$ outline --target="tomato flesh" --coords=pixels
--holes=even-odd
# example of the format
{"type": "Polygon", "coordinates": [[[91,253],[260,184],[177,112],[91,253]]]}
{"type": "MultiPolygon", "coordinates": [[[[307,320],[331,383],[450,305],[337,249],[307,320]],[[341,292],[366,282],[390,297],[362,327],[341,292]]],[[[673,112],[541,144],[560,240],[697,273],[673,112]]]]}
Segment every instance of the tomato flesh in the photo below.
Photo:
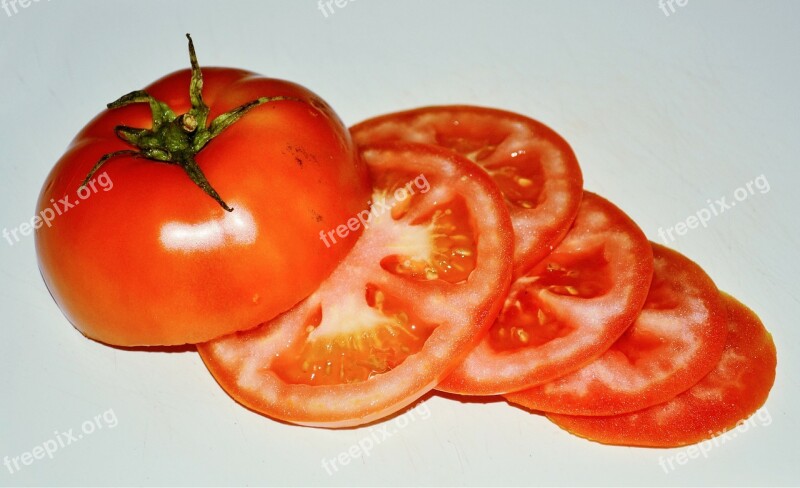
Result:
{"type": "Polygon", "coordinates": [[[389,141],[407,141],[437,145],[462,155],[481,166],[493,179],[500,189],[509,208],[515,231],[515,276],[519,276],[547,255],[563,237],[577,214],[582,195],[583,177],[576,158],[568,143],[550,128],[534,120],[512,112],[473,106],[435,106],[388,114],[362,122],[350,129],[357,144],[365,144],[389,141]]]}
{"type": "Polygon", "coordinates": [[[505,395],[510,402],[534,410],[574,415],[602,416],[620,414],[642,409],[668,400],[689,388],[714,368],[723,351],[727,332],[724,306],[714,283],[698,265],[676,252],[652,243],[654,255],[654,273],[648,297],[635,323],[602,356],[579,370],[548,383],[526,390],[505,395]]]}
{"type": "Polygon", "coordinates": [[[619,415],[594,417],[548,414],[548,418],[564,429],[576,435],[605,444],[653,447],[677,447],[700,442],[736,427],[737,423],[751,416],[765,403],[775,378],[776,350],[772,337],[755,314],[731,296],[723,294],[722,299],[727,312],[727,337],[724,352],[714,369],[688,390],[667,401],[645,409],[619,415]]]}
{"type": "Polygon", "coordinates": [[[435,327],[411,315],[407,308],[396,311],[387,308],[385,296],[381,290],[371,291],[372,301],[367,298],[367,304],[372,309],[356,317],[357,304],[347,311],[352,320],[358,320],[345,335],[336,330],[319,329],[322,311],[315,313],[317,320],[311,320],[306,327],[304,337],[300,337],[289,350],[282,352],[279,359],[272,364],[272,371],[285,382],[295,384],[322,385],[344,384],[365,381],[375,375],[384,373],[398,366],[409,356],[419,352],[435,327]]]}
{"type": "MultiPolygon", "coordinates": [[[[468,219],[469,214],[462,199],[456,199],[443,209],[437,209],[413,223],[419,225],[427,221],[426,227],[430,234],[430,256],[423,259],[407,254],[395,254],[388,256],[381,261],[382,267],[388,271],[418,280],[428,280],[441,279],[452,284],[465,281],[476,265],[475,244],[468,219]]],[[[397,250],[402,251],[402,242],[397,250]]]]}
{"type": "MultiPolygon", "coordinates": [[[[420,351],[433,329],[388,292],[369,283],[365,298],[369,309],[363,308],[363,315],[353,312],[363,303],[360,296],[352,297],[359,302],[351,304],[350,319],[354,321],[350,334],[341,334],[337,323],[330,322],[327,328],[320,328],[321,310],[313,315],[306,328],[307,336],[296,343],[303,348],[298,351],[287,351],[274,365],[275,373],[288,382],[311,384],[333,384],[363,381],[394,368],[407,357],[420,351]]],[[[381,267],[386,271],[418,281],[442,280],[449,283],[464,282],[475,267],[476,244],[468,220],[469,215],[462,198],[456,198],[447,205],[415,220],[413,230],[393,243],[390,249],[394,253],[381,260],[381,267]]],[[[377,192],[372,201],[381,201],[397,189],[390,186],[377,192]]],[[[401,212],[392,212],[392,219],[401,218],[418,196],[411,196],[401,212]]],[[[401,175],[388,173],[381,176],[396,182],[406,181],[401,175]]]]}
{"type": "Polygon", "coordinates": [[[464,361],[437,389],[463,395],[496,395],[522,390],[547,382],[577,369],[604,353],[630,326],[644,303],[652,276],[653,264],[651,247],[641,230],[619,209],[600,197],[587,192],[583,197],[580,210],[571,229],[558,247],[535,267],[513,283],[502,311],[488,333],[464,361]]]}
{"type": "Polygon", "coordinates": [[[363,148],[362,154],[376,183],[373,193],[374,211],[367,228],[345,260],[311,296],[286,313],[252,331],[241,332],[198,346],[202,358],[221,386],[238,401],[263,414],[289,422],[312,426],[345,427],[367,423],[399,410],[435,386],[463,358],[486,331],[499,310],[512,276],[513,230],[508,212],[490,178],[473,164],[458,155],[428,145],[388,144],[363,148]],[[387,200],[388,195],[398,196],[397,188],[412,189],[406,183],[416,175],[428,182],[427,190],[404,199],[387,200]]]}

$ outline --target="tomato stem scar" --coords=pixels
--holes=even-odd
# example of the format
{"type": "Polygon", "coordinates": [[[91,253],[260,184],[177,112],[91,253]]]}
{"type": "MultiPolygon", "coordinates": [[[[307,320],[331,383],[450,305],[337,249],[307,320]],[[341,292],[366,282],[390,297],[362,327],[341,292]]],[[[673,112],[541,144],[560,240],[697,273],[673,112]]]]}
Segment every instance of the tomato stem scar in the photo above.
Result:
{"type": "Polygon", "coordinates": [[[258,98],[220,115],[208,123],[209,108],[202,99],[203,78],[191,36],[186,34],[188,40],[191,66],[190,96],[191,108],[187,113],[177,116],[167,104],[156,99],[142,90],[132,92],[107,105],[107,109],[114,109],[137,103],[148,103],[152,114],[152,129],[135,128],[121,125],[114,128],[116,136],[139,150],[123,150],[109,153],[100,158],[88,174],[80,186],[85,186],[100,168],[111,159],[122,156],[141,158],[180,166],[191,180],[226,211],[233,211],[211,185],[194,158],[208,143],[252,109],[262,104],[279,101],[302,101],[296,98],[282,96],[258,98]]]}

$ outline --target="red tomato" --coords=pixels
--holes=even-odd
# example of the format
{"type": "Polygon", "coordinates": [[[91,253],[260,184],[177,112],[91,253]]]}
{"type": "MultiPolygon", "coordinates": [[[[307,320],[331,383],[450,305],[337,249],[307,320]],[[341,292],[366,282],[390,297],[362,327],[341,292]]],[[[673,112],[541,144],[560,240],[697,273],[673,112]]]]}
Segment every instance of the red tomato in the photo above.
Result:
{"type": "Polygon", "coordinates": [[[713,370],[698,383],[671,400],[636,412],[608,417],[588,417],[548,414],[549,419],[573,434],[606,444],[654,447],[675,447],[697,443],[729,430],[758,410],[765,402],[775,379],[776,351],[771,335],[752,311],[732,297],[722,294],[727,311],[727,341],[723,355],[713,370]]]}
{"type": "Polygon", "coordinates": [[[370,169],[374,183],[372,214],[359,214],[357,224],[369,226],[344,261],[311,296],[290,311],[254,330],[241,332],[197,346],[202,358],[221,386],[238,402],[265,415],[297,424],[331,427],[345,427],[367,423],[394,413],[433,388],[466,355],[495,318],[511,282],[513,229],[500,193],[482,170],[457,154],[427,145],[390,144],[364,148],[363,156],[370,169]]]}
{"type": "Polygon", "coordinates": [[[613,415],[642,409],[668,400],[691,387],[714,368],[722,355],[727,335],[727,322],[725,308],[714,283],[700,267],[682,255],[657,244],[652,244],[654,255],[654,275],[648,296],[642,311],[636,321],[614,345],[599,358],[579,370],[550,382],[531,389],[505,395],[507,400],[533,410],[575,415],[613,415]]]}
{"type": "Polygon", "coordinates": [[[642,232],[626,214],[599,196],[585,192],[579,213],[566,237],[551,254],[528,273],[514,282],[501,314],[488,333],[464,361],[437,389],[465,395],[494,395],[527,389],[578,369],[602,354],[618,339],[633,322],[644,303],[653,273],[653,258],[651,246],[642,232]]]}
{"type": "Polygon", "coordinates": [[[518,276],[545,257],[563,237],[577,214],[582,195],[582,174],[576,158],[569,144],[553,130],[537,121],[512,112],[472,106],[440,106],[428,107],[385,115],[365,121],[351,128],[354,140],[359,144],[398,140],[427,143],[445,147],[465,156],[482,166],[492,177],[502,192],[510,211],[515,233],[515,276],[518,276]]]}
{"type": "Polygon", "coordinates": [[[142,129],[157,129],[147,103],[126,104],[147,99],[140,91],[123,98],[84,127],[46,179],[38,202],[37,211],[54,217],[35,232],[40,269],[50,292],[69,320],[86,336],[111,344],[126,346],[195,343],[258,325],[293,306],[317,288],[355,243],[357,234],[321,253],[319,232],[352,216],[366,207],[370,188],[366,168],[356,156],[349,134],[333,110],[311,91],[293,83],[267,78],[239,69],[205,68],[202,100],[189,94],[192,72],[185,70],[166,76],[143,90],[169,106],[176,115],[192,111],[192,120],[167,113],[166,105],[151,102],[159,112],[158,134],[148,134],[142,129]],[[225,130],[218,117],[260,97],[270,97],[236,114],[242,116],[225,130]],[[117,151],[125,151],[101,166],[87,187],[78,188],[103,155],[117,151]],[[194,151],[209,134],[205,127],[222,132],[199,151],[194,151]],[[201,101],[211,109],[204,124],[201,101]],[[160,147],[169,138],[169,148],[160,147]]]}

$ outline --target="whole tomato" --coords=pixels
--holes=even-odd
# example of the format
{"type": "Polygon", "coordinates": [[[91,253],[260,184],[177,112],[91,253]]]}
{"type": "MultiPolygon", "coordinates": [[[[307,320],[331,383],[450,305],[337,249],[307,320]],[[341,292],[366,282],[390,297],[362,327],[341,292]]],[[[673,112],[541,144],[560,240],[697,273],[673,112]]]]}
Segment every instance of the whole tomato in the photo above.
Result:
{"type": "Polygon", "coordinates": [[[267,322],[311,293],[328,276],[353,245],[362,229],[320,237],[325,230],[339,227],[367,206],[371,190],[366,168],[357,155],[347,130],[333,110],[314,93],[296,84],[230,68],[199,68],[190,38],[191,69],[172,73],[145,88],[122,97],[94,119],[78,135],[47,177],[37,203],[36,247],[41,273],[52,295],[66,317],[84,334],[99,341],[120,346],[173,345],[201,342],[267,322]]]}

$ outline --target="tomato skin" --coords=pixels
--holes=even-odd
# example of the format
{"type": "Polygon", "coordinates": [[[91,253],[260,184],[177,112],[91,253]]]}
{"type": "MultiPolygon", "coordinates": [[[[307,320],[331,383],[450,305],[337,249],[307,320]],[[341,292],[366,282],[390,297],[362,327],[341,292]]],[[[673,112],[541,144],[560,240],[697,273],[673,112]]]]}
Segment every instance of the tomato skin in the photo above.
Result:
{"type": "MultiPolygon", "coordinates": [[[[208,144],[195,158],[211,184],[234,210],[229,214],[192,182],[179,166],[128,157],[115,158],[102,167],[95,179],[95,191],[83,201],[75,197],[80,184],[102,155],[131,147],[116,137],[113,129],[117,124],[150,129],[153,123],[147,103],[102,112],[81,131],[47,177],[37,204],[37,214],[67,198],[78,203],[36,230],[36,248],[41,272],[50,292],[68,319],[84,334],[99,341],[119,346],[174,345],[199,342],[255,326],[286,310],[313,291],[354,245],[357,233],[327,249],[320,241],[319,232],[342,223],[367,206],[370,187],[365,165],[359,159],[345,127],[333,111],[315,94],[296,84],[230,68],[205,68],[203,97],[211,111],[209,119],[259,97],[289,96],[300,100],[274,101],[252,110],[208,144]],[[100,189],[99,174],[114,184],[100,189]]],[[[190,70],[180,70],[161,79],[144,89],[179,114],[189,111],[190,70]]]]}

